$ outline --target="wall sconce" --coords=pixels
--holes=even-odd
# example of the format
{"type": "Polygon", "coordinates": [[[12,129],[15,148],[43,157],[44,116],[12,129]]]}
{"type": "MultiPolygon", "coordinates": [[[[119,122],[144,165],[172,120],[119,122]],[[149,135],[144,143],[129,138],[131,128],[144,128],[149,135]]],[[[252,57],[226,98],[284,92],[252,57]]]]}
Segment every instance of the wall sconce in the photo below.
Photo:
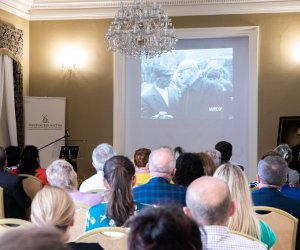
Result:
{"type": "Polygon", "coordinates": [[[81,49],[77,47],[73,47],[69,46],[60,49],[57,56],[59,65],[61,65],[61,68],[71,73],[75,70],[83,66],[85,62],[85,55],[81,49]]]}

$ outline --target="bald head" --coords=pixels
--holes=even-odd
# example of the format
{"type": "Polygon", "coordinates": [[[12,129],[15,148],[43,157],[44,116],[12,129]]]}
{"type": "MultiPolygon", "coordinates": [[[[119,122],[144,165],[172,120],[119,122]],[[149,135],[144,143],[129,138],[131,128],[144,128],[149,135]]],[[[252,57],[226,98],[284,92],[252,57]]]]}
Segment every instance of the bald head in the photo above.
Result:
{"type": "Polygon", "coordinates": [[[199,225],[226,225],[230,215],[231,215],[233,209],[232,204],[230,193],[227,185],[225,182],[214,177],[205,176],[197,179],[190,184],[187,190],[186,201],[187,207],[191,216],[197,221],[199,225]]]}
{"type": "Polygon", "coordinates": [[[162,177],[171,178],[174,173],[176,162],[174,155],[171,149],[163,147],[156,150],[152,151],[149,157],[149,168],[151,176],[152,177],[162,177]]]}

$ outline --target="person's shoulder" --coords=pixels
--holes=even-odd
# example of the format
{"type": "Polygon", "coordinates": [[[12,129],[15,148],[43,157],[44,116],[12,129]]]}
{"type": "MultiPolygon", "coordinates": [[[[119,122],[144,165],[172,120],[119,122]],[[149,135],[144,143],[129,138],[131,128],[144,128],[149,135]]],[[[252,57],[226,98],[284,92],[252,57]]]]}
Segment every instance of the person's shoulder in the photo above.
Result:
{"type": "Polygon", "coordinates": [[[92,212],[105,210],[107,206],[107,202],[101,202],[101,203],[94,205],[89,208],[89,212],[91,213],[92,212]]]}

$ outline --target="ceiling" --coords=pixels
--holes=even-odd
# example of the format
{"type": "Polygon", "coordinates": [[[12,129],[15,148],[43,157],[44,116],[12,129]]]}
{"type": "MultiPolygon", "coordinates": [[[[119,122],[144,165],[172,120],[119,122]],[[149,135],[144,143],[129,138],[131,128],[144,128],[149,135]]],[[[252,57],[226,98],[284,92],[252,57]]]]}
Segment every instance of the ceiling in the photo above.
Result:
{"type": "MultiPolygon", "coordinates": [[[[120,4],[121,0],[102,1],[104,0],[18,0],[0,0],[0,9],[4,10],[29,20],[55,20],[78,19],[95,19],[112,18],[120,4]]],[[[229,14],[262,13],[297,12],[300,12],[300,0],[171,0],[167,1],[163,0],[157,0],[168,12],[170,16],[204,15],[229,14]]],[[[134,0],[123,0],[124,4],[132,2],[134,0]]]]}

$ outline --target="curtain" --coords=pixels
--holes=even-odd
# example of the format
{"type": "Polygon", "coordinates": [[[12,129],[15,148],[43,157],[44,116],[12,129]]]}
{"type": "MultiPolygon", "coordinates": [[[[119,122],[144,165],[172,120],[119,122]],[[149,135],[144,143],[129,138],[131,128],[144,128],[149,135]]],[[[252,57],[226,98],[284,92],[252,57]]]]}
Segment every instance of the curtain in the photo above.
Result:
{"type": "Polygon", "coordinates": [[[23,78],[21,62],[23,51],[23,31],[14,27],[14,26],[4,23],[0,23],[0,112],[2,109],[3,102],[5,99],[9,136],[11,145],[15,145],[23,148],[24,144],[23,113],[23,78]]]}

